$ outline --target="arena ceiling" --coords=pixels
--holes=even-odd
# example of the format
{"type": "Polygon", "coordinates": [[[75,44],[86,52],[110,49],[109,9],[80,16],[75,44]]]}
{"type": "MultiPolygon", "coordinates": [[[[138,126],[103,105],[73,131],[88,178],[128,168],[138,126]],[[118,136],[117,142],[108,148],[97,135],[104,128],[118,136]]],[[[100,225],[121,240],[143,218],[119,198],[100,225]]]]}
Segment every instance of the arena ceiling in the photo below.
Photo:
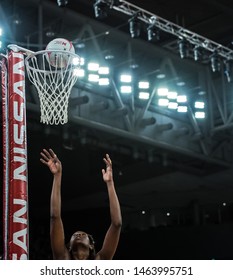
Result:
{"type": "MultiPolygon", "coordinates": [[[[230,205],[233,201],[232,151],[232,81],[227,81],[223,66],[219,72],[212,73],[210,62],[211,52],[206,50],[202,60],[195,61],[192,52],[194,46],[191,46],[189,59],[180,59],[178,44],[179,36],[161,31],[159,40],[155,42],[147,42],[147,24],[141,23],[141,33],[139,38],[130,38],[129,23],[130,16],[117,10],[109,9],[107,18],[101,19],[94,18],[93,0],[69,0],[66,7],[58,7],[57,1],[21,0],[2,0],[0,4],[0,22],[3,27],[5,44],[16,44],[34,51],[44,49],[47,43],[54,38],[66,38],[72,41],[78,54],[91,60],[98,58],[101,64],[109,63],[114,72],[110,89],[99,88],[90,83],[81,80],[73,87],[69,107],[69,123],[63,126],[48,126],[40,123],[40,109],[37,94],[28,80],[27,85],[28,156],[29,164],[29,189],[33,214],[40,213],[34,209],[40,209],[49,204],[51,177],[39,161],[40,150],[45,147],[53,147],[61,158],[64,166],[63,209],[67,211],[83,210],[107,206],[106,192],[103,187],[101,172],[103,155],[108,152],[113,159],[115,179],[124,214],[139,213],[143,210],[154,214],[165,215],[168,211],[181,213],[197,202],[209,211],[216,209],[224,202],[230,205]],[[179,83],[185,83],[185,90],[193,102],[200,97],[206,101],[206,118],[200,121],[195,119],[191,106],[189,113],[184,116],[158,107],[154,98],[143,102],[134,96],[124,98],[119,92],[115,74],[126,69],[138,77],[147,77],[153,85],[151,92],[155,91],[158,85],[157,75],[165,72],[168,83],[177,87],[179,83]]],[[[200,0],[196,1],[167,0],[159,1],[148,0],[132,1],[127,2],[135,5],[143,12],[148,12],[167,22],[177,25],[178,31],[187,30],[202,37],[203,42],[207,39],[226,48],[232,58],[233,3],[229,1],[200,0]]],[[[221,60],[222,67],[225,61],[221,60]]]]}

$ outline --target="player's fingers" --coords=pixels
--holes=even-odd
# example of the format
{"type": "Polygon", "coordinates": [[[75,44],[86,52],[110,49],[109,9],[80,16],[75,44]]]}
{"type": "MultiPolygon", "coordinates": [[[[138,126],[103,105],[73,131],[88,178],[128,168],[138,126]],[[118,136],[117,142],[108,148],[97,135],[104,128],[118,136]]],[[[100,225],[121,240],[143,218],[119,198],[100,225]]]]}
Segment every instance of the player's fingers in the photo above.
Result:
{"type": "Polygon", "coordinates": [[[53,150],[51,149],[49,149],[49,151],[52,157],[57,157],[53,150]]]}
{"type": "Polygon", "coordinates": [[[49,152],[45,149],[43,149],[43,151],[44,155],[48,158],[51,158],[51,156],[49,152]]]}
{"type": "Polygon", "coordinates": [[[41,158],[40,160],[43,164],[47,164],[47,160],[46,162],[45,160],[41,158]]]}
{"type": "Polygon", "coordinates": [[[49,161],[49,157],[46,156],[48,155],[45,155],[42,151],[40,154],[44,160],[49,161]]]}
{"type": "Polygon", "coordinates": [[[106,154],[106,158],[110,165],[111,163],[112,165],[112,162],[110,158],[109,154],[106,154]]]}

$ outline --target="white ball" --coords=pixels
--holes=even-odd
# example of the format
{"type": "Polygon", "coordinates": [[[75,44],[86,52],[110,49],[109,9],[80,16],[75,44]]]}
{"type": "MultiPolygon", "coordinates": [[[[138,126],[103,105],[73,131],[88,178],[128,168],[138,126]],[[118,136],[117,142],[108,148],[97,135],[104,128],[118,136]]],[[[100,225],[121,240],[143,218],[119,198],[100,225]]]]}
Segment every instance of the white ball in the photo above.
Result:
{"type": "Polygon", "coordinates": [[[73,46],[72,42],[62,38],[57,38],[51,41],[50,41],[46,47],[47,52],[46,55],[48,62],[54,67],[62,68],[66,67],[71,55],[69,53],[59,52],[60,51],[66,51],[74,54],[75,52],[74,46],[73,46]]]}

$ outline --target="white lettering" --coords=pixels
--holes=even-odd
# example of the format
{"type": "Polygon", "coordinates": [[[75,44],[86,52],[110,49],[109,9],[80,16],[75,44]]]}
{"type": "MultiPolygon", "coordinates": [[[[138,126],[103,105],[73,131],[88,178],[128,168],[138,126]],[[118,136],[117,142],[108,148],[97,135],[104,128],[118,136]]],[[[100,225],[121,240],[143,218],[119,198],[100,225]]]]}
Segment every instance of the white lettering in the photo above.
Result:
{"type": "Polygon", "coordinates": [[[13,220],[13,222],[17,223],[26,224],[27,224],[27,219],[21,217],[26,213],[27,209],[27,202],[25,200],[21,199],[14,199],[13,201],[15,205],[22,205],[23,207],[14,213],[13,220]]]}
{"type": "Polygon", "coordinates": [[[22,148],[20,148],[14,147],[13,152],[14,150],[14,154],[20,154],[26,156],[26,150],[22,148]]]}
{"type": "Polygon", "coordinates": [[[27,228],[23,229],[19,231],[13,233],[13,243],[17,245],[22,248],[26,253],[27,251],[27,228]],[[20,240],[21,238],[22,240],[22,241],[20,240]]]}
{"type": "Polygon", "coordinates": [[[14,115],[14,119],[17,121],[21,122],[23,121],[24,113],[24,103],[21,103],[20,105],[20,109],[18,113],[18,106],[19,108],[18,103],[18,101],[14,101],[14,111],[13,109],[14,115]]]}
{"type": "Polygon", "coordinates": [[[20,97],[24,98],[25,85],[24,81],[17,81],[19,82],[15,82],[13,86],[14,93],[18,94],[20,97]],[[22,87],[22,90],[19,88],[22,87]]]}
{"type": "Polygon", "coordinates": [[[26,162],[26,158],[15,156],[14,157],[14,162],[19,162],[23,163],[23,164],[14,170],[14,174],[13,175],[14,179],[18,180],[27,181],[26,173],[25,175],[21,173],[25,172],[27,167],[26,162]]]}
{"type": "Polygon", "coordinates": [[[24,67],[24,63],[23,56],[21,53],[13,53],[13,55],[14,57],[21,58],[21,62],[20,60],[19,62],[14,64],[13,67],[13,73],[22,75],[23,77],[25,74],[25,73],[23,69],[20,69],[24,67]]]}
{"type": "MultiPolygon", "coordinates": [[[[19,259],[22,260],[27,260],[28,259],[26,254],[22,254],[19,259]]],[[[17,254],[12,254],[12,260],[18,260],[17,254]]]]}
{"type": "Polygon", "coordinates": [[[25,126],[23,125],[22,124],[19,128],[19,125],[18,124],[14,124],[14,142],[17,144],[22,145],[25,139],[24,138],[25,126]],[[19,131],[20,128],[20,132],[19,131]]]}

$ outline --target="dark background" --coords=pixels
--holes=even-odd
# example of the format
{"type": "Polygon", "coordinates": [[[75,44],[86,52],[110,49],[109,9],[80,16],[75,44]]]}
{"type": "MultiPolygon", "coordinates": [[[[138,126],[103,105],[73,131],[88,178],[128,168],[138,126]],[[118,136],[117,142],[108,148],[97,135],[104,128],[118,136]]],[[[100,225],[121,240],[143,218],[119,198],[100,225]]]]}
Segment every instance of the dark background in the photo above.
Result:
{"type": "MultiPolygon", "coordinates": [[[[206,90],[207,118],[195,125],[191,117],[183,117],[155,107],[146,109],[146,118],[156,117],[156,124],[141,130],[132,131],[129,137],[125,115],[114,115],[116,109],[120,109],[113,89],[101,89],[79,80],[72,91],[69,112],[69,122],[63,126],[49,126],[40,123],[39,105],[35,90],[26,79],[27,99],[28,180],[29,209],[30,259],[51,259],[49,235],[49,208],[52,176],[47,168],[40,163],[40,153],[43,148],[53,148],[63,165],[62,200],[62,213],[67,241],[75,230],[83,230],[93,235],[96,242],[96,250],[100,249],[107,229],[110,222],[106,187],[102,179],[103,157],[108,152],[113,162],[114,179],[122,210],[123,224],[121,239],[114,259],[233,259],[232,237],[233,233],[233,222],[232,121],[221,123],[221,115],[218,110],[222,105],[228,118],[232,111],[232,82],[226,82],[223,69],[218,73],[211,73],[210,62],[206,55],[203,61],[194,62],[192,57],[182,61],[177,45],[177,37],[162,32],[160,40],[155,43],[148,42],[146,38],[146,26],[143,27],[140,38],[132,39],[129,34],[128,25],[129,16],[116,11],[109,11],[110,16],[102,20],[94,18],[93,1],[87,0],[74,1],[70,0],[66,7],[58,7],[57,1],[17,0],[3,0],[0,4],[1,25],[5,27],[4,45],[13,43],[35,51],[43,49],[50,40],[61,37],[72,41],[78,53],[92,59],[96,56],[103,62],[107,54],[114,54],[115,58],[111,63],[114,73],[123,69],[131,69],[138,78],[148,73],[158,73],[164,60],[171,59],[178,75],[169,77],[173,81],[186,81],[192,99],[197,90],[206,90]],[[189,134],[176,139],[172,131],[159,132],[159,125],[172,123],[174,131],[188,126],[189,134]],[[89,109],[99,102],[107,101],[109,105],[106,110],[95,113],[89,109]],[[74,108],[71,106],[74,99],[86,95],[90,101],[74,108]],[[85,43],[85,49],[79,49],[79,43],[85,43]],[[110,36],[103,35],[110,30],[110,36]],[[202,149],[203,145],[207,150],[206,154],[202,149]],[[133,64],[137,69],[132,70],[133,64]]],[[[233,4],[229,1],[171,1],[136,0],[129,2],[179,26],[187,29],[226,47],[230,52],[232,48],[233,12],[233,4]]],[[[132,124],[143,106],[135,97],[134,109],[130,100],[122,98],[122,102],[132,124]]],[[[156,81],[155,75],[150,75],[152,81],[156,81]]]]}

